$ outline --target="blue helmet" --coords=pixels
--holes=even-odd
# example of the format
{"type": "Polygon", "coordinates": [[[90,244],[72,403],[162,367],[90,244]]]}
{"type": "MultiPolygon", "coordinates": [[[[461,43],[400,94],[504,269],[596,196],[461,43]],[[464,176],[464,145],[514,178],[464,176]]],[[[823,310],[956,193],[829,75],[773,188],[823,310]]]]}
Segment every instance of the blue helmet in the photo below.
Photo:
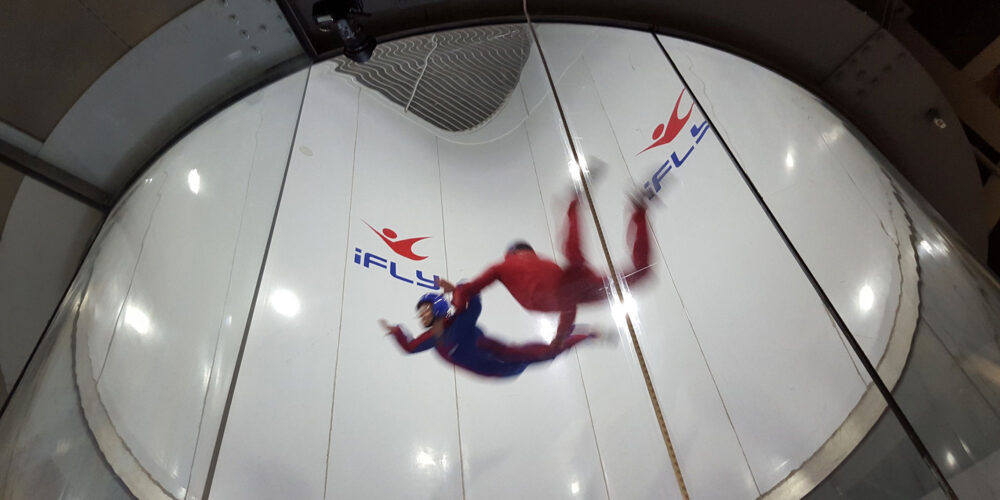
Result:
{"type": "Polygon", "coordinates": [[[417,310],[423,303],[429,303],[431,306],[432,314],[434,318],[442,318],[447,315],[449,308],[449,304],[442,294],[432,293],[427,293],[421,296],[416,305],[417,310]]]}

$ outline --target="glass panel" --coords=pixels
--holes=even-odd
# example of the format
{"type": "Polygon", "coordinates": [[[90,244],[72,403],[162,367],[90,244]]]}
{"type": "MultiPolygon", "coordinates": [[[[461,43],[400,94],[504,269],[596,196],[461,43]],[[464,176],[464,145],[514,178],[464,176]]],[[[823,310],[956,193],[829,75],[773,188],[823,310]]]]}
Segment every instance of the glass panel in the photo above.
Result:
{"type": "MultiPolygon", "coordinates": [[[[720,65],[717,73],[690,79],[697,93],[721,80],[728,92],[726,100],[703,100],[709,112],[738,116],[740,123],[719,122],[717,131],[706,121],[650,34],[595,26],[539,25],[538,30],[576,143],[593,171],[591,191],[611,257],[627,276],[632,250],[627,227],[629,209],[624,196],[630,193],[652,198],[650,214],[654,246],[651,277],[634,284],[622,308],[635,311],[637,333],[668,427],[675,439],[679,466],[691,497],[753,498],[761,495],[778,498],[800,498],[835,468],[866,433],[856,431],[859,420],[867,431],[884,411],[886,403],[873,391],[816,293],[734,167],[719,139],[745,132],[761,149],[780,150],[781,155],[765,164],[776,180],[767,186],[769,196],[782,199],[781,213],[811,212],[801,206],[843,198],[841,184],[832,183],[827,194],[819,187],[845,178],[802,177],[801,185],[791,185],[780,175],[823,153],[821,136],[796,122],[810,119],[786,113],[783,129],[766,122],[751,128],[760,89],[753,78],[756,68],[720,65]]],[[[813,247],[821,258],[834,256],[843,245],[836,238],[849,229],[851,238],[871,247],[875,255],[848,268],[835,259],[824,271],[847,282],[838,295],[858,308],[898,310],[896,303],[911,298],[898,293],[891,306],[875,300],[899,282],[898,271],[881,269],[887,255],[897,269],[896,245],[887,240],[878,219],[870,214],[843,227],[828,223],[813,247]],[[853,280],[863,278],[871,283],[854,288],[853,280]]],[[[892,464],[935,483],[912,447],[902,447],[892,464]]],[[[895,318],[856,313],[853,320],[876,332],[895,318]]],[[[858,204],[867,207],[859,192],[850,192],[858,204]]],[[[801,215],[807,229],[816,221],[801,215]]],[[[875,335],[870,344],[879,349],[875,335]]]]}
{"type": "MultiPolygon", "coordinates": [[[[1000,422],[997,411],[1000,315],[1000,291],[994,278],[963,249],[947,227],[863,136],[815,97],[780,77],[739,58],[693,44],[660,37],[666,47],[712,114],[734,151],[873,364],[960,497],[990,497],[998,495],[996,452],[1000,445],[1000,422]]],[[[852,425],[866,428],[882,415],[882,404],[851,414],[852,425]]],[[[868,460],[869,451],[857,451],[850,461],[868,460]]],[[[898,481],[898,473],[883,478],[898,481]]]]}
{"type": "Polygon", "coordinates": [[[947,498],[930,475],[926,473],[925,465],[913,451],[913,446],[892,413],[883,413],[848,457],[815,488],[808,492],[807,498],[816,499],[840,498],[865,500],[894,499],[942,499],[947,498]]]}
{"type": "Polygon", "coordinates": [[[306,80],[305,71],[263,88],[198,126],[156,160],[113,209],[80,270],[24,380],[0,422],[0,481],[3,498],[43,497],[118,498],[132,494],[144,498],[198,498],[204,486],[252,296],[257,281],[306,80]]]}

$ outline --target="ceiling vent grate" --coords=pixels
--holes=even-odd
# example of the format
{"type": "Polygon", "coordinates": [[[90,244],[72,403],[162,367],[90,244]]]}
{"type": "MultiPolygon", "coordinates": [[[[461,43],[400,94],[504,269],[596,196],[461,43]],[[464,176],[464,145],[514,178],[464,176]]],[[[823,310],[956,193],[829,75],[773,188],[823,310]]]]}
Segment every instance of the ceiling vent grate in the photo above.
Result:
{"type": "Polygon", "coordinates": [[[446,131],[457,132],[472,129],[482,124],[497,112],[516,87],[530,51],[530,38],[524,25],[512,24],[468,28],[417,36],[379,44],[370,60],[363,65],[340,57],[337,71],[350,75],[361,84],[380,93],[409,112],[446,131]]]}

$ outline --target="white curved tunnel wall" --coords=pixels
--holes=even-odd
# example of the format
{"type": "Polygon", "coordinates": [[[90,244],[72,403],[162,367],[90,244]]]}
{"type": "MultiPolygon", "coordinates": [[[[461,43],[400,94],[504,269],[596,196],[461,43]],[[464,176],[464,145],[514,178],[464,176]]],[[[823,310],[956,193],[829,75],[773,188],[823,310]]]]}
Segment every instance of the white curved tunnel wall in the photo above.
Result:
{"type": "MultiPolygon", "coordinates": [[[[525,237],[545,254],[558,256],[572,160],[537,54],[533,53],[515,93],[492,121],[470,134],[445,134],[413,120],[372,91],[361,88],[326,63],[313,69],[289,169],[289,175],[213,488],[222,497],[270,496],[289,491],[306,496],[436,496],[630,498],[678,494],[628,338],[616,348],[592,345],[505,383],[456,374],[431,353],[409,359],[377,332],[377,318],[408,319],[421,288],[391,275],[416,280],[416,271],[467,280],[498,258],[509,241],[525,237]],[[430,236],[417,246],[429,259],[415,263],[394,255],[366,223],[409,237],[430,236]],[[301,307],[291,319],[272,302],[279,290],[293,293],[301,307]],[[387,259],[394,269],[354,263],[355,249],[387,259]],[[372,481],[365,470],[376,470],[393,480],[372,481]],[[259,470],[282,471],[260,477],[259,470]]],[[[696,110],[676,142],[640,156],[655,125],[666,121],[682,88],[654,40],[645,33],[582,26],[542,25],[538,30],[579,150],[610,164],[593,187],[597,209],[615,261],[627,263],[625,195],[654,176],[665,159],[684,158],[663,181],[666,210],[654,209],[656,282],[635,289],[641,338],[689,491],[697,497],[752,498],[770,489],[816,451],[841,424],[860,399],[866,384],[814,293],[736,173],[715,137],[696,110]]],[[[522,311],[503,289],[495,287],[484,294],[483,328],[507,341],[548,340],[554,321],[522,311]]],[[[610,326],[614,322],[607,308],[592,307],[580,320],[610,326]]],[[[586,250],[598,266],[602,252],[590,225],[586,250]]],[[[884,309],[873,311],[876,335],[884,309]]]]}
{"type": "Polygon", "coordinates": [[[905,221],[899,220],[900,210],[890,182],[879,167],[877,156],[847,130],[850,126],[825,108],[823,103],[782,78],[731,55],[702,46],[659,36],[683,73],[709,107],[719,131],[727,141],[798,248],[869,357],[877,362],[884,351],[900,300],[917,298],[913,290],[902,290],[903,273],[914,274],[915,270],[899,261],[901,252],[911,252],[905,221]],[[741,67],[739,78],[732,78],[732,67],[741,67]],[[742,89],[751,87],[756,93],[750,99],[742,89]],[[762,141],[764,135],[775,139],[762,141]]]}
{"type": "MultiPolygon", "coordinates": [[[[470,135],[443,136],[407,118],[371,91],[362,90],[327,63],[313,70],[261,292],[224,442],[212,494],[223,498],[266,497],[292,492],[302,497],[462,497],[486,498],[529,497],[639,497],[653,493],[677,495],[667,457],[637,370],[628,353],[608,348],[601,367],[570,355],[529,371],[514,381],[487,380],[457,372],[430,353],[408,358],[378,330],[376,320],[383,317],[405,321],[413,317],[413,302],[424,291],[417,276],[469,276],[500,255],[511,239],[526,238],[551,256],[571,188],[566,150],[551,97],[529,117],[520,87],[492,123],[470,135]],[[403,238],[430,236],[414,248],[428,259],[414,262],[393,254],[364,221],[379,229],[389,227],[403,238]],[[399,280],[386,269],[354,263],[354,247],[390,261],[399,280]],[[291,291],[302,305],[292,318],[272,301],[280,289],[291,291]],[[314,213],[325,214],[321,230],[315,230],[314,213]],[[387,480],[374,481],[365,471],[376,470],[387,480]],[[283,471],[261,477],[259,470],[283,471]]],[[[554,317],[527,314],[500,288],[485,292],[482,324],[493,336],[514,341],[548,341],[554,330],[554,317]]],[[[412,320],[407,322],[411,332],[420,331],[412,320]]]]}
{"type": "MultiPolygon", "coordinates": [[[[598,181],[596,199],[599,215],[610,219],[606,232],[618,261],[626,257],[623,226],[614,223],[621,213],[615,201],[618,194],[663,176],[660,197],[666,208],[656,213],[652,225],[660,255],[656,286],[635,290],[644,346],[661,400],[672,404],[664,409],[668,424],[675,433],[697,432],[702,439],[679,443],[679,460],[693,494],[713,492],[725,497],[763,493],[801,465],[839,427],[866,387],[820,302],[736,172],[713,131],[701,135],[706,119],[695,110],[676,140],[641,154],[657,124],[666,122],[683,88],[657,45],[646,33],[567,26],[549,30],[540,29],[543,47],[549,42],[566,49],[552,51],[553,71],[559,75],[562,63],[567,68],[558,86],[572,128],[584,150],[599,157],[613,159],[608,180],[598,181]],[[727,464],[727,481],[719,483],[721,465],[727,464]],[[689,398],[682,394],[689,389],[697,395],[689,398]],[[748,482],[746,466],[754,478],[748,482]]],[[[681,117],[690,105],[690,99],[681,98],[681,117]]]]}
{"type": "MultiPolygon", "coordinates": [[[[470,133],[445,133],[425,123],[325,63],[271,85],[209,120],[171,148],[129,192],[110,216],[74,287],[80,292],[76,316],[55,324],[50,359],[70,359],[70,339],[77,341],[77,383],[88,414],[60,409],[77,431],[87,424],[98,437],[104,455],[131,491],[197,499],[210,478],[212,498],[682,498],[629,334],[620,323],[622,309],[631,315],[687,489],[694,498],[756,498],[811,466],[828,474],[865,434],[884,407],[807,280],[735,169],[719,138],[726,140],[885,379],[898,379],[916,323],[917,292],[910,228],[879,162],[836,116],[799,88],[746,61],[685,42],[661,38],[719,129],[714,131],[696,107],[671,141],[649,149],[657,125],[683,117],[693,101],[651,34],[595,26],[539,25],[537,29],[577,150],[608,164],[591,178],[591,194],[609,252],[619,270],[629,267],[627,195],[643,188],[659,191],[651,210],[653,279],[632,289],[625,306],[585,306],[576,320],[616,333],[617,342],[591,343],[509,380],[482,379],[447,365],[432,351],[406,357],[377,327],[383,317],[419,333],[412,306],[437,276],[468,280],[497,260],[511,241],[525,238],[541,253],[559,259],[575,165],[537,50],[534,45],[516,90],[493,118],[470,133]],[[426,237],[413,247],[423,261],[397,256],[375,232],[387,228],[404,238],[426,237]],[[247,320],[246,343],[221,444],[216,441],[239,344],[247,320]],[[827,449],[846,428],[859,429],[839,450],[827,449]],[[213,477],[209,473],[214,446],[220,446],[213,477]]],[[[490,335],[510,342],[549,341],[556,317],[524,311],[499,284],[485,290],[480,325],[490,335]]],[[[62,445],[40,425],[15,428],[6,414],[0,428],[8,495],[30,490],[30,461],[62,445]]],[[[594,220],[583,210],[584,249],[596,269],[607,272],[594,220]]],[[[46,401],[34,397],[11,404],[17,415],[44,413],[46,401]]],[[[899,468],[927,480],[907,443],[893,453],[911,459],[899,468]]],[[[48,381],[60,393],[70,392],[69,372],[48,381]]]]}

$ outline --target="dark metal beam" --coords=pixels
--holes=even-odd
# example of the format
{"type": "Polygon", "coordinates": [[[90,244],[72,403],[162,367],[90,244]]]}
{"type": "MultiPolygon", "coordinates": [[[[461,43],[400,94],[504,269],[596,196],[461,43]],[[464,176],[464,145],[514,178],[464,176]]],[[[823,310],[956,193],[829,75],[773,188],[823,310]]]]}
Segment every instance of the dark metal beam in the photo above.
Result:
{"type": "Polygon", "coordinates": [[[0,162],[46,185],[104,213],[109,211],[113,195],[51,164],[12,145],[0,140],[0,162]]]}

